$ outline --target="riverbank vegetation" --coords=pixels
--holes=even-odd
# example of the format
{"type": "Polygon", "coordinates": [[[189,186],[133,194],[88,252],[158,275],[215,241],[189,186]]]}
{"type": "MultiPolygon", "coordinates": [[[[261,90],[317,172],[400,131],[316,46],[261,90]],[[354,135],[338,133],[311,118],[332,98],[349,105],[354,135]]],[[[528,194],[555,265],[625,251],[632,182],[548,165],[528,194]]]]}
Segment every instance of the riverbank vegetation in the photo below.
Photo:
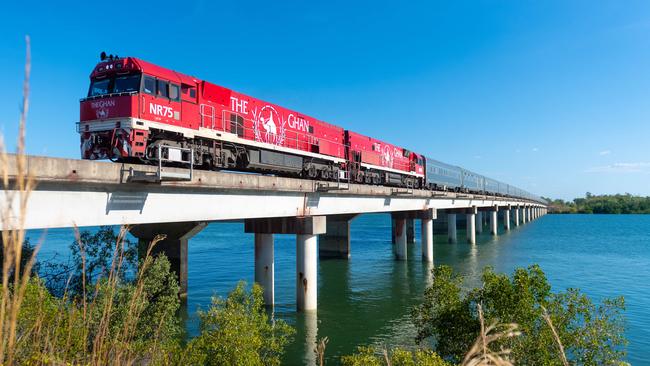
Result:
{"type": "Polygon", "coordinates": [[[419,365],[444,366],[495,365],[499,366],[522,365],[624,365],[626,340],[624,336],[624,301],[622,297],[602,300],[598,306],[576,288],[554,293],[543,271],[537,266],[516,269],[511,276],[496,273],[489,267],[483,271],[481,286],[467,290],[462,289],[463,278],[453,272],[450,267],[442,265],[432,270],[433,282],[425,291],[423,303],[413,309],[412,319],[417,331],[417,341],[420,348],[413,350],[399,348],[378,350],[371,347],[359,347],[358,352],[341,358],[342,364],[348,366],[375,365],[419,365]]]}
{"type": "Polygon", "coordinates": [[[604,195],[594,195],[588,192],[584,198],[577,198],[572,201],[565,201],[561,199],[553,199],[545,198],[549,203],[549,213],[556,213],[607,214],[650,214],[650,197],[635,196],[628,194],[604,195]]]}
{"type": "Polygon", "coordinates": [[[465,291],[461,291],[462,277],[453,273],[449,266],[438,266],[433,270],[433,284],[426,289],[423,303],[413,311],[413,319],[417,329],[419,341],[435,340],[435,349],[443,358],[456,362],[461,361],[482,327],[480,317],[484,316],[486,323],[505,324],[516,324],[521,335],[514,337],[503,337],[495,341],[496,349],[509,349],[514,360],[523,365],[561,365],[563,355],[573,364],[586,365],[606,365],[619,363],[625,357],[624,319],[622,314],[625,308],[623,297],[602,300],[600,305],[596,305],[576,288],[560,292],[552,292],[547,278],[538,266],[534,265],[526,269],[518,267],[511,276],[496,273],[489,267],[483,271],[481,286],[465,291]],[[560,352],[558,342],[564,351],[560,352]]]}

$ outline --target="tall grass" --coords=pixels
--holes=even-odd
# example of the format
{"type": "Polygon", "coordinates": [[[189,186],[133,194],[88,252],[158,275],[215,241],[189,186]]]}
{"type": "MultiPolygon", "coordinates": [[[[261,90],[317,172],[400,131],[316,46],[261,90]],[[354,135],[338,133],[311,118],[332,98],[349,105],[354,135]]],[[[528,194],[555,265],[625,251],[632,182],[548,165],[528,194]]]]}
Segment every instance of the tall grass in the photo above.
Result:
{"type": "Polygon", "coordinates": [[[170,353],[162,350],[164,341],[159,329],[147,343],[136,339],[138,322],[147,304],[144,275],[154,261],[151,252],[156,243],[165,237],[159,236],[150,243],[144,259],[139,267],[135,283],[129,291],[125,291],[119,280],[124,258],[124,240],[129,228],[122,227],[114,245],[110,268],[100,280],[95,281],[93,291],[87,291],[84,244],[75,230],[83,266],[83,291],[79,298],[71,298],[66,287],[62,298],[53,297],[38,278],[31,276],[39,246],[29,258],[23,258],[23,247],[28,200],[35,187],[35,181],[30,173],[25,148],[25,134],[29,105],[31,63],[30,38],[26,37],[25,74],[17,143],[15,155],[10,157],[3,142],[0,148],[0,165],[4,195],[0,209],[0,218],[2,226],[2,286],[0,293],[0,365],[29,364],[74,364],[97,365],[165,364],[171,362],[170,353]]]}
{"type": "Polygon", "coordinates": [[[27,160],[25,154],[25,128],[29,107],[29,81],[31,69],[30,38],[26,36],[26,49],[25,78],[23,84],[23,96],[20,115],[16,157],[10,161],[3,142],[1,148],[0,169],[2,169],[4,200],[4,204],[1,208],[3,257],[2,270],[2,284],[0,304],[0,364],[13,364],[14,360],[17,337],[17,322],[24,295],[38,247],[25,266],[21,268],[22,250],[22,244],[25,238],[24,226],[28,199],[34,187],[34,181],[27,169],[27,160]],[[10,165],[15,165],[14,176],[10,179],[10,165]]]}

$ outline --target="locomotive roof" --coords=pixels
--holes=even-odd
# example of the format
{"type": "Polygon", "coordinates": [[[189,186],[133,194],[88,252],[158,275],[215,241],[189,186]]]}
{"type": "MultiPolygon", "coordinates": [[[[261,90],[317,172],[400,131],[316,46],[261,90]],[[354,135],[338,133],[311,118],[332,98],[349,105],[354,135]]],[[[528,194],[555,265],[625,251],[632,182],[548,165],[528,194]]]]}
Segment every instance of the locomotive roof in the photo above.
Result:
{"type": "Polygon", "coordinates": [[[108,74],[116,73],[125,69],[134,69],[150,75],[166,79],[170,81],[192,85],[194,85],[200,81],[191,76],[187,75],[165,68],[135,57],[123,57],[125,58],[107,59],[99,62],[93,70],[91,74],[91,78],[108,74]],[[116,67],[118,64],[120,67],[116,67]]]}

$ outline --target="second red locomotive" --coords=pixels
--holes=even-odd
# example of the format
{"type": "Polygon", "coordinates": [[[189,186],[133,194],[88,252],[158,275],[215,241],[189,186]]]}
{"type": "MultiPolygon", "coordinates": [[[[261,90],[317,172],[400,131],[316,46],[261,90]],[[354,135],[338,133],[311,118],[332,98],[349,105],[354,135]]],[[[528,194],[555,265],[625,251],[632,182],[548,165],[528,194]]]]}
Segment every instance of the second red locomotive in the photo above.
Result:
{"type": "Polygon", "coordinates": [[[413,187],[418,188],[424,185],[424,157],[408,150],[316,119],[271,103],[131,57],[122,58],[105,56],[90,75],[91,83],[87,98],[81,99],[79,130],[81,137],[81,154],[83,159],[100,159],[152,163],[163,159],[174,164],[188,164],[207,169],[230,169],[265,172],[326,180],[342,180],[359,183],[413,187]]]}

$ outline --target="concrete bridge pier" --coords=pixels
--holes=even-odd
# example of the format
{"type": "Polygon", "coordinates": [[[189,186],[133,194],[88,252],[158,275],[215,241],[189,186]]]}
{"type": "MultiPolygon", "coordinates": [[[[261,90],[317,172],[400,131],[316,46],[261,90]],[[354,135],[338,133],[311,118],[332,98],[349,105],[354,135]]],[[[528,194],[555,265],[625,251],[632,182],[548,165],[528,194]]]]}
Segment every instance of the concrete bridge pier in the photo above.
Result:
{"type": "Polygon", "coordinates": [[[145,256],[150,244],[157,235],[165,235],[166,238],[156,243],[151,252],[151,256],[161,253],[165,254],[171,265],[171,270],[176,274],[180,289],[179,295],[182,299],[187,296],[188,283],[187,278],[188,269],[187,265],[188,261],[188,241],[208,225],[204,222],[175,222],[176,223],[141,224],[132,226],[130,230],[131,234],[138,238],[138,250],[140,257],[145,256]]]}
{"type": "Polygon", "coordinates": [[[405,222],[406,224],[406,230],[407,244],[414,244],[415,242],[415,228],[414,219],[410,218],[407,218],[405,222]]]}
{"type": "Polygon", "coordinates": [[[476,215],[476,233],[478,234],[482,234],[483,230],[484,223],[483,218],[483,212],[479,210],[476,215]]]}
{"type": "Polygon", "coordinates": [[[490,231],[493,236],[497,236],[498,234],[498,208],[499,207],[495,206],[490,210],[490,231]]]}
{"type": "Polygon", "coordinates": [[[448,214],[447,212],[448,232],[448,239],[449,243],[456,243],[457,241],[457,221],[456,214],[454,213],[449,212],[448,214]]]}
{"type": "Polygon", "coordinates": [[[504,229],[505,231],[509,231],[510,229],[510,217],[511,207],[509,206],[503,211],[504,217],[504,229]]]}
{"type": "Polygon", "coordinates": [[[470,244],[476,244],[476,228],[475,230],[476,222],[476,216],[477,210],[476,206],[471,208],[467,209],[466,220],[466,227],[467,239],[470,244]]]}
{"type": "Polygon", "coordinates": [[[317,239],[317,235],[311,234],[296,234],[296,298],[298,310],[317,310],[317,267],[318,255],[317,248],[318,244],[317,239]]]}
{"type": "Polygon", "coordinates": [[[514,211],[514,222],[516,227],[518,227],[520,224],[520,209],[518,205],[516,208],[515,206],[513,213],[514,211]]]}
{"type": "Polygon", "coordinates": [[[396,260],[407,260],[407,243],[406,222],[406,218],[394,218],[395,232],[395,242],[393,246],[393,250],[394,254],[396,260]]]}
{"type": "Polygon", "coordinates": [[[421,244],[422,258],[424,262],[433,263],[433,220],[437,218],[437,211],[434,209],[424,210],[421,214],[421,244]]]}
{"type": "MultiPolygon", "coordinates": [[[[404,219],[405,221],[405,225],[406,239],[408,244],[412,244],[415,243],[415,235],[414,220],[408,217],[404,219]]],[[[395,244],[396,242],[396,221],[397,219],[395,215],[393,215],[391,221],[391,231],[392,243],[395,244]]]]}
{"type": "Polygon", "coordinates": [[[326,233],[320,236],[318,246],[320,259],[338,258],[339,259],[349,259],[350,255],[350,226],[351,222],[357,215],[351,214],[349,215],[337,215],[327,216],[326,225],[326,233]]]}
{"type": "Polygon", "coordinates": [[[525,224],[528,222],[527,219],[527,208],[525,205],[522,209],[522,223],[525,224]]]}
{"type": "Polygon", "coordinates": [[[263,295],[264,303],[270,306],[274,306],[274,238],[273,234],[255,233],[255,282],[259,284],[263,289],[263,295]]]}
{"type": "MultiPolygon", "coordinates": [[[[246,233],[265,234],[296,234],[296,301],[298,310],[317,310],[317,272],[318,250],[318,235],[326,233],[326,216],[309,216],[307,217],[288,217],[253,219],[245,219],[245,229],[246,233]]],[[[274,284],[272,276],[261,276],[262,280],[268,283],[259,284],[265,288],[265,299],[271,295],[274,284]]],[[[265,269],[266,266],[262,259],[268,259],[268,255],[256,257],[255,268],[265,269]]],[[[271,307],[272,303],[266,303],[271,307]]]]}

